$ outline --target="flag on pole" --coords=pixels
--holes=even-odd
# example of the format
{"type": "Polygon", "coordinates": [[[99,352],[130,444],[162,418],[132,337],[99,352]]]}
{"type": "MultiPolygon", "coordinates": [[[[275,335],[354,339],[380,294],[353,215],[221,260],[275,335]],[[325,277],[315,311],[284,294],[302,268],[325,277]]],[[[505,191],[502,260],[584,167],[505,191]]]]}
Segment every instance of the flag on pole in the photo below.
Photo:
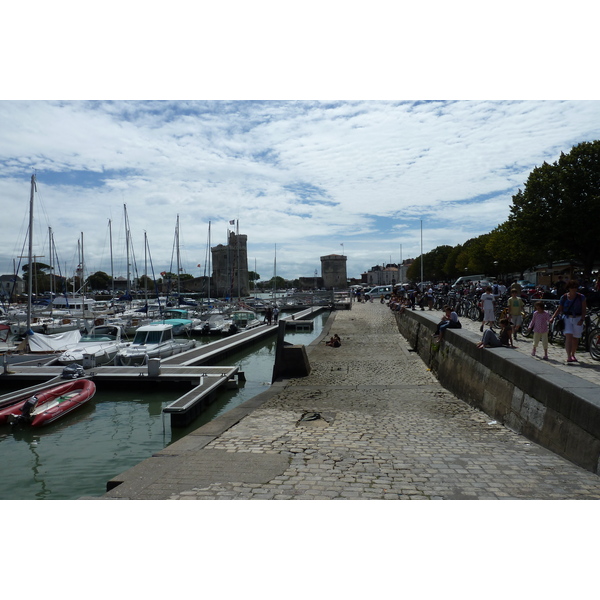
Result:
{"type": "Polygon", "coordinates": [[[230,220],[229,223],[230,225],[234,225],[235,224],[235,220],[230,220]]]}
{"type": "Polygon", "coordinates": [[[197,264],[197,268],[200,268],[201,266],[201,264],[197,264]]]}

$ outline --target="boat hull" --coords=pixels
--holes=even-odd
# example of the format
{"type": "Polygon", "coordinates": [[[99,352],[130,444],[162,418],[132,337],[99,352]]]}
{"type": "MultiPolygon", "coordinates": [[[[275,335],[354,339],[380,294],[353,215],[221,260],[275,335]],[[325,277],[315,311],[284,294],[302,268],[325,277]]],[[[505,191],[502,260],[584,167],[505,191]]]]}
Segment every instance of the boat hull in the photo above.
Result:
{"type": "Polygon", "coordinates": [[[76,409],[90,400],[95,395],[96,387],[90,379],[79,379],[54,386],[24,400],[5,408],[0,411],[0,426],[12,422],[28,424],[34,427],[46,425],[53,422],[76,409]],[[33,397],[37,399],[34,409],[28,413],[24,412],[25,406],[33,397]]]}
{"type": "Polygon", "coordinates": [[[161,344],[159,347],[147,348],[142,347],[138,348],[127,348],[118,353],[118,360],[122,366],[133,366],[146,364],[149,359],[158,358],[162,359],[192,349],[195,345],[195,341],[181,340],[172,340],[172,342],[161,344]]]}

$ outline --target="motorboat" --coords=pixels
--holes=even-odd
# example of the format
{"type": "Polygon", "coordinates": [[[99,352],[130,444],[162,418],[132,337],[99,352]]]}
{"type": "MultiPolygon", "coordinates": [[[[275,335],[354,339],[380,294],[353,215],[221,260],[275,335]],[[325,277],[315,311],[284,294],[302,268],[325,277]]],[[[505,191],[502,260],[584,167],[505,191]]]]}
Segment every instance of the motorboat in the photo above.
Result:
{"type": "Polygon", "coordinates": [[[263,322],[259,320],[255,312],[250,310],[236,310],[231,313],[231,318],[232,322],[229,328],[229,333],[235,333],[248,330],[258,326],[263,322]]]}
{"type": "Polygon", "coordinates": [[[86,317],[93,316],[96,302],[93,298],[87,298],[79,296],[58,296],[53,299],[51,305],[52,310],[59,310],[68,311],[73,316],[77,316],[86,317]]]}
{"type": "Polygon", "coordinates": [[[86,378],[74,380],[56,385],[29,396],[25,399],[0,410],[0,425],[8,424],[26,424],[36,427],[51,423],[87,402],[95,395],[96,389],[94,382],[86,378]]]}
{"type": "Polygon", "coordinates": [[[198,326],[201,322],[201,319],[196,318],[188,311],[184,309],[165,309],[161,319],[153,322],[160,323],[169,323],[173,325],[173,333],[175,336],[189,333],[193,328],[198,326]]]}
{"type": "Polygon", "coordinates": [[[60,365],[65,365],[84,362],[85,354],[93,357],[94,365],[100,365],[107,364],[113,361],[118,352],[130,344],[122,339],[122,330],[120,326],[114,325],[100,325],[92,328],[89,334],[82,335],[78,343],[61,354],[57,359],[60,365]]]}
{"type": "Polygon", "coordinates": [[[155,358],[164,358],[189,350],[195,346],[195,341],[187,339],[175,339],[173,332],[173,325],[169,323],[152,323],[138,328],[133,341],[130,345],[120,350],[117,355],[117,361],[126,366],[144,364],[150,359],[155,358]]]}
{"type": "Polygon", "coordinates": [[[154,321],[149,324],[167,324],[171,326],[173,330],[173,335],[183,335],[188,334],[190,331],[191,333],[193,321],[188,319],[182,319],[175,318],[171,319],[162,319],[159,321],[154,321]]]}
{"type": "Polygon", "coordinates": [[[231,324],[231,319],[222,313],[207,314],[205,319],[200,322],[200,324],[193,328],[191,332],[202,335],[213,335],[222,334],[231,324]]]}
{"type": "Polygon", "coordinates": [[[35,354],[40,354],[61,353],[77,345],[81,338],[81,334],[79,330],[73,330],[60,333],[50,334],[46,335],[41,333],[32,333],[24,343],[29,346],[29,352],[35,354]]]}

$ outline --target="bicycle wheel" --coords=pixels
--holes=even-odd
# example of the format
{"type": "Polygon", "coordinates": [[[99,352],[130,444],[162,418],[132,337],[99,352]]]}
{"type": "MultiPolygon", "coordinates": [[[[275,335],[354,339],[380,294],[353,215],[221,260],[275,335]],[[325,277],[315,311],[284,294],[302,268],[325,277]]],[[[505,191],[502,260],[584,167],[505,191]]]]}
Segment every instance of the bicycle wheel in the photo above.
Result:
{"type": "Polygon", "coordinates": [[[561,329],[560,331],[555,328],[555,322],[550,325],[548,335],[549,342],[552,344],[564,345],[565,340],[563,331],[561,329]]]}
{"type": "Polygon", "coordinates": [[[596,328],[591,331],[589,335],[589,340],[590,344],[589,350],[591,357],[595,360],[600,360],[600,328],[596,328]]]}
{"type": "Polygon", "coordinates": [[[528,338],[532,335],[532,330],[529,329],[529,325],[533,317],[533,313],[530,313],[524,317],[520,333],[523,337],[528,338]]]}
{"type": "Polygon", "coordinates": [[[480,311],[478,307],[476,306],[471,306],[468,311],[468,318],[472,320],[472,321],[476,321],[481,320],[480,317],[480,311]]]}

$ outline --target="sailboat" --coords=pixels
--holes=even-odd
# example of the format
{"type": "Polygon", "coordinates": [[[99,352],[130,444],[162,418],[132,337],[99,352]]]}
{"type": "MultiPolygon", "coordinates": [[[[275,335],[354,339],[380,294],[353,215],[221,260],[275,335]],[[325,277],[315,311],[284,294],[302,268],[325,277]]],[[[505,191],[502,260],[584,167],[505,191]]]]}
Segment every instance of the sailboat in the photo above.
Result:
{"type": "Polygon", "coordinates": [[[81,335],[78,328],[70,331],[54,334],[35,333],[32,329],[33,321],[34,321],[32,308],[33,286],[33,262],[34,258],[33,245],[34,196],[37,190],[36,175],[32,174],[31,179],[29,209],[28,246],[28,265],[26,323],[23,333],[24,339],[18,347],[19,352],[43,352],[43,353],[64,351],[78,342],[81,335]]]}

